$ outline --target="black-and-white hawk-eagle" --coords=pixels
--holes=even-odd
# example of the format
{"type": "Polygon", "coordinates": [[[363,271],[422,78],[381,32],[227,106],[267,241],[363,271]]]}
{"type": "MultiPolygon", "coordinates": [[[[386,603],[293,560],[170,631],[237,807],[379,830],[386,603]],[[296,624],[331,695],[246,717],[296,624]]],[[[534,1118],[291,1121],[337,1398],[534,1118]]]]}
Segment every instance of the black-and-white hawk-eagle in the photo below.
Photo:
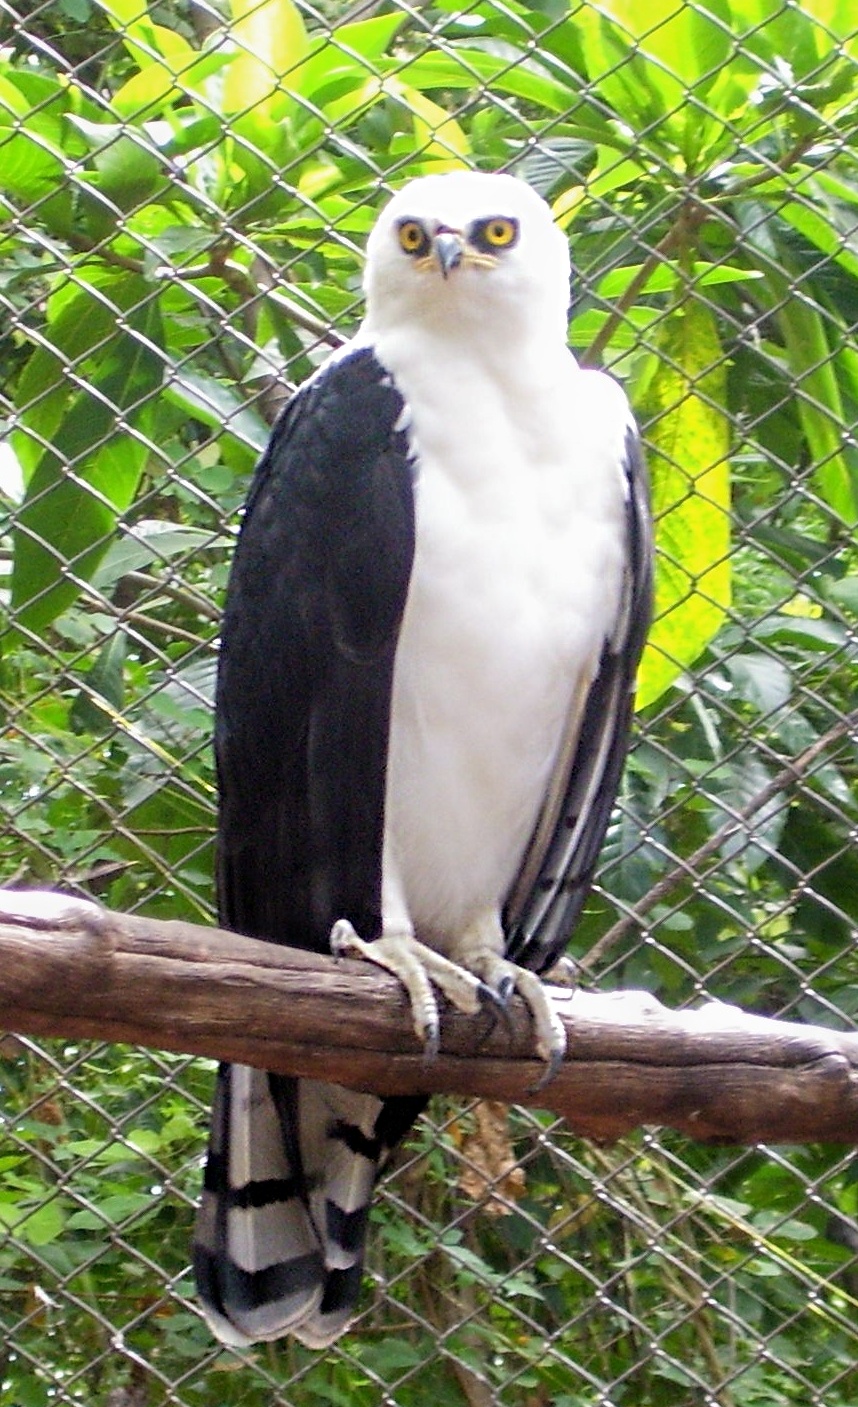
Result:
{"type": "MultiPolygon", "coordinates": [[[[398,974],[408,990],[417,1033],[430,1054],[438,1046],[438,991],[466,1012],[519,991],[533,1014],[536,1049],[551,1071],[564,1052],[564,1032],[540,979],[564,948],[591,881],[626,755],[635,675],[650,610],[650,530],[638,437],[624,393],[609,375],[579,369],[566,343],[571,268],[566,241],[536,191],[510,175],[455,172],[415,179],[390,200],[369,237],[365,274],[366,316],[357,333],[297,391],[276,424],[252,484],[232,569],[222,630],[215,728],[219,791],[218,880],[221,921],[238,933],[321,952],[360,953],[398,974]]],[[[233,1065],[220,1068],[193,1258],[207,1319],[220,1338],[238,1345],[288,1334],[319,1348],[343,1333],[356,1309],[371,1190],[386,1161],[425,1103],[421,1098],[382,1098],[233,1065]]]]}

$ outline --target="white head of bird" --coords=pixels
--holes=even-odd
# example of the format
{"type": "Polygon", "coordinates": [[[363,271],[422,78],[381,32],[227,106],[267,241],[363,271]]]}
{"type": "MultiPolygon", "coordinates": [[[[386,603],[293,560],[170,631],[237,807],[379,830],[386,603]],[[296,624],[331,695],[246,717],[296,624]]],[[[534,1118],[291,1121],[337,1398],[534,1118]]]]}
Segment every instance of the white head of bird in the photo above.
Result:
{"type": "Polygon", "coordinates": [[[415,179],[400,190],[382,211],[368,241],[364,285],[367,299],[365,329],[374,336],[388,328],[419,325],[442,332],[454,325],[459,336],[474,331],[484,342],[495,334],[508,338],[520,328],[565,343],[569,296],[570,262],[566,239],[553,220],[549,205],[525,182],[510,175],[457,171],[415,179]]]}

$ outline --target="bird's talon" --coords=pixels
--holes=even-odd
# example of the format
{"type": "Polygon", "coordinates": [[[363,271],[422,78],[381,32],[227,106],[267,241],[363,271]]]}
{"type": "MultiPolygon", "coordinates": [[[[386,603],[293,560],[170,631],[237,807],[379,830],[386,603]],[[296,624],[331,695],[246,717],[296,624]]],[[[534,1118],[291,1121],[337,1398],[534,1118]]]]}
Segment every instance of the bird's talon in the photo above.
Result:
{"type": "Polygon", "coordinates": [[[479,980],[478,993],[482,1005],[488,1005],[505,1018],[508,1029],[509,1027],[509,1002],[516,989],[515,979],[509,975],[505,975],[496,981],[479,980]]]}
{"type": "Polygon", "coordinates": [[[423,1066],[427,1067],[433,1064],[440,1052],[440,1025],[436,1023],[424,1028],[421,1036],[423,1049],[423,1066]]]}
{"type": "Polygon", "coordinates": [[[497,993],[499,999],[503,1007],[506,1008],[515,989],[515,984],[512,976],[504,976],[500,982],[497,993]]]}
{"type": "Polygon", "coordinates": [[[476,993],[481,1007],[493,1009],[501,1011],[504,1005],[503,1000],[499,992],[482,980],[478,980],[476,993]]]}
{"type": "Polygon", "coordinates": [[[487,1039],[492,1034],[499,1018],[503,1023],[507,1035],[511,1036],[513,1028],[508,1004],[509,994],[503,990],[504,984],[497,990],[483,981],[479,981],[477,992],[483,1010],[489,1018],[489,1024],[483,1040],[487,1039]]]}
{"type": "Polygon", "coordinates": [[[563,1063],[566,1052],[564,1048],[554,1048],[548,1054],[543,1071],[536,1083],[528,1088],[528,1094],[535,1094],[541,1091],[555,1078],[563,1063]]]}
{"type": "Polygon", "coordinates": [[[497,1027],[499,1020],[503,1025],[505,1034],[511,1041],[513,1034],[513,1023],[509,1008],[495,993],[495,1000],[489,1005],[483,1006],[483,1012],[487,1018],[486,1030],[477,1043],[477,1049],[481,1049],[497,1027]]]}

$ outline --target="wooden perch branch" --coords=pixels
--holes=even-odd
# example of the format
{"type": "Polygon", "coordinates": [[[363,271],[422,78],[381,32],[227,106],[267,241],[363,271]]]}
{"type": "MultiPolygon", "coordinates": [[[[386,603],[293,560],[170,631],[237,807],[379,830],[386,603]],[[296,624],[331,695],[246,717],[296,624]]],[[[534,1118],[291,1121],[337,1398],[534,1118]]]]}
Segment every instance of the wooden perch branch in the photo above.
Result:
{"type": "Polygon", "coordinates": [[[208,928],[114,913],[88,902],[44,892],[0,891],[0,1027],[23,1034],[110,1040],[238,1061],[290,1074],[313,1076],[383,1093],[453,1092],[551,1108],[582,1134],[608,1140],[640,1125],[668,1125],[698,1139],[738,1143],[823,1141],[858,1142],[858,1035],[754,1016],[714,1001],[692,1011],[671,1012],[645,992],[604,995],[553,989],[569,1038],[569,1054],[559,1074],[546,1088],[534,1093],[541,1066],[533,1058],[529,1016],[518,999],[512,1001],[509,1024],[444,1012],[441,1055],[427,1066],[415,1037],[399,982],[372,966],[288,949],[208,928]]]}

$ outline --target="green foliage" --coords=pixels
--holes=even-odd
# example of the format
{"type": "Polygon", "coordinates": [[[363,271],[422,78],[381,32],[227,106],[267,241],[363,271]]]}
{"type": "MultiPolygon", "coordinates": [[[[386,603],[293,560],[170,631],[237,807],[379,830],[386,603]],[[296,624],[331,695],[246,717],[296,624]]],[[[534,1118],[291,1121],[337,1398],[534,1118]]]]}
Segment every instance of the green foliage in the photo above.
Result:
{"type": "MultiPolygon", "coordinates": [[[[3,29],[0,53],[0,393],[3,538],[0,776],[5,881],[62,885],[165,918],[211,915],[214,783],[209,745],[216,626],[240,502],[285,384],[305,377],[359,316],[361,249],[386,185],[460,164],[516,169],[546,195],[571,238],[576,267],[571,342],[581,357],[623,377],[648,437],[660,552],[657,622],[641,679],[641,733],[604,854],[603,883],[572,941],[582,956],[635,903],[646,931],[619,929],[600,975],[607,985],[645,986],[674,1003],[708,992],[765,1011],[830,1023],[856,1020],[856,769],[844,722],[855,704],[858,322],[857,28],[847,0],[771,6],[762,0],[630,1],[438,2],[347,19],[285,0],[206,6],[114,0],[63,0],[3,29]],[[655,903],[651,887],[678,861],[682,878],[655,903]]],[[[850,1407],[855,1400],[855,1173],[830,1149],[729,1153],[653,1136],[611,1153],[581,1148],[543,1119],[515,1115],[514,1145],[527,1185],[506,1191],[508,1216],[470,1206],[451,1169],[474,1166],[469,1113],[421,1131],[376,1216],[372,1269],[383,1289],[341,1354],[316,1356],[295,1345],[255,1350],[244,1363],[215,1349],[193,1310],[186,1260],[210,1072],[135,1051],[11,1046],[0,1064],[0,1113],[9,1136],[0,1165],[0,1405],[163,1400],[192,1403],[512,1403],[850,1407]]]]}
{"type": "Polygon", "coordinates": [[[722,625],[731,600],[730,531],[729,422],[726,409],[726,371],[713,310],[700,300],[685,299],[663,319],[655,335],[653,353],[654,366],[638,410],[646,424],[653,489],[652,508],[658,525],[659,551],[655,587],[655,618],[639,677],[639,702],[642,707],[661,697],[666,687],[694,662],[722,625]]]}

